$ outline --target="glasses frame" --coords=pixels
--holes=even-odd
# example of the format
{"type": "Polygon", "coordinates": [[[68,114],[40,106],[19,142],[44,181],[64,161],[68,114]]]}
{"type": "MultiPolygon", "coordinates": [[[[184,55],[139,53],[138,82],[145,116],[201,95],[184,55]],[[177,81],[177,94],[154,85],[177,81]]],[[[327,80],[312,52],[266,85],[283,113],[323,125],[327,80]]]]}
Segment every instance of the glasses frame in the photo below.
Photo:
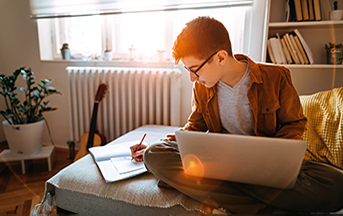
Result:
{"type": "Polygon", "coordinates": [[[189,72],[192,73],[199,78],[199,75],[197,73],[211,58],[219,52],[220,51],[217,51],[215,52],[211,55],[194,71],[190,69],[186,66],[184,64],[184,68],[189,72]]]}

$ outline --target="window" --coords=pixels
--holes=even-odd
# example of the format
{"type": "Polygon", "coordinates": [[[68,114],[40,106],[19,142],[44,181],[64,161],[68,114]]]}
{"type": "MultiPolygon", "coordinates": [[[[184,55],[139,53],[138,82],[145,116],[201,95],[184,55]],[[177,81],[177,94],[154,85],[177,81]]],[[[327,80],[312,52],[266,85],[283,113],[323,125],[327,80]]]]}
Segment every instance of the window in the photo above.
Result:
{"type": "Polygon", "coordinates": [[[70,46],[74,54],[79,53],[85,55],[90,55],[96,53],[101,52],[102,48],[102,32],[101,25],[102,21],[100,16],[87,16],[85,17],[78,17],[58,19],[53,19],[54,24],[53,35],[52,34],[53,41],[57,41],[54,44],[54,56],[60,56],[60,49],[63,43],[68,43],[70,46]]]}
{"type": "Polygon", "coordinates": [[[229,32],[234,53],[243,52],[245,35],[249,35],[248,28],[250,20],[245,18],[250,11],[250,7],[246,6],[236,7],[189,10],[133,13],[99,16],[100,15],[78,17],[45,19],[38,19],[39,38],[40,42],[41,50],[41,58],[45,60],[56,59],[61,59],[60,49],[63,43],[68,43],[73,57],[73,59],[91,60],[102,60],[104,51],[108,49],[112,50],[113,60],[154,61],[164,60],[171,61],[171,48],[175,39],[187,22],[199,16],[208,16],[216,18],[224,24],[229,32]],[[41,48],[45,46],[45,51],[41,48]]]}

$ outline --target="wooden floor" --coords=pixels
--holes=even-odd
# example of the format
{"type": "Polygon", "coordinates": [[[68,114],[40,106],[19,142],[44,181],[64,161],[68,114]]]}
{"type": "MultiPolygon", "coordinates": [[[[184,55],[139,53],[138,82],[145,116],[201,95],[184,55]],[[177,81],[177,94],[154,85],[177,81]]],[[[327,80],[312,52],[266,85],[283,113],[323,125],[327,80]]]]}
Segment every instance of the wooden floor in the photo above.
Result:
{"type": "MultiPolygon", "coordinates": [[[[63,168],[72,163],[72,162],[69,158],[69,150],[67,149],[56,148],[55,151],[56,157],[56,161],[51,172],[48,171],[48,167],[46,159],[38,160],[33,160],[32,164],[26,174],[22,174],[20,162],[10,162],[4,170],[0,174],[0,215],[29,215],[32,204],[33,205],[41,199],[45,190],[45,181],[51,177],[63,168]]],[[[8,149],[7,143],[3,141],[0,145],[0,152],[4,149],[8,149]]]]}

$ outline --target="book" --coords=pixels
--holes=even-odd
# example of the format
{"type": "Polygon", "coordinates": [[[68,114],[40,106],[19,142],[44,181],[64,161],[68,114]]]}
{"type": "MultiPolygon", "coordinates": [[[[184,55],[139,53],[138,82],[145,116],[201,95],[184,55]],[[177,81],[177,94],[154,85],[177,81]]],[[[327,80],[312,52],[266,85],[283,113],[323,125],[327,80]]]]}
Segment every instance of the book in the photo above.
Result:
{"type": "Polygon", "coordinates": [[[315,20],[314,11],[313,4],[313,0],[308,0],[308,4],[309,18],[310,22],[311,21],[315,20]]]}
{"type": "Polygon", "coordinates": [[[308,45],[302,36],[298,29],[294,29],[294,32],[298,37],[302,45],[307,56],[310,63],[311,64],[315,63],[314,62],[314,60],[312,52],[308,45]]]}
{"type": "Polygon", "coordinates": [[[296,13],[297,19],[297,21],[303,21],[303,16],[302,9],[301,0],[294,0],[295,4],[296,13]]]}
{"type": "Polygon", "coordinates": [[[321,11],[321,9],[320,0],[313,0],[313,4],[314,12],[315,20],[318,21],[322,20],[321,11]]]}
{"type": "Polygon", "coordinates": [[[279,48],[278,41],[276,37],[273,37],[269,39],[270,41],[272,52],[274,56],[275,60],[277,64],[282,64],[282,59],[281,54],[279,48]]]}
{"type": "Polygon", "coordinates": [[[127,142],[116,144],[109,144],[104,146],[100,146],[89,148],[89,151],[98,167],[106,183],[111,182],[117,181],[132,177],[143,173],[147,171],[145,167],[144,162],[137,162],[134,160],[132,160],[130,147],[140,142],[140,140],[135,141],[127,142]]]}
{"type": "Polygon", "coordinates": [[[272,63],[276,64],[276,61],[272,50],[270,41],[268,38],[267,43],[267,49],[270,59],[272,63]]]}
{"type": "Polygon", "coordinates": [[[282,64],[287,64],[287,60],[284,53],[280,38],[280,36],[277,32],[276,35],[276,36],[278,44],[278,50],[280,53],[282,64]]]}
{"type": "Polygon", "coordinates": [[[289,21],[302,21],[303,19],[302,13],[301,0],[289,0],[289,6],[290,10],[289,21]]]}
{"type": "Polygon", "coordinates": [[[288,49],[284,38],[279,39],[281,40],[281,42],[285,56],[287,60],[288,65],[289,64],[292,64],[293,62],[292,58],[288,49]]]}
{"type": "Polygon", "coordinates": [[[296,54],[300,62],[300,64],[304,64],[305,62],[302,55],[301,54],[298,46],[296,42],[295,43],[294,35],[292,34],[288,35],[290,36],[291,42],[294,48],[296,54]]]}
{"type": "Polygon", "coordinates": [[[309,61],[307,56],[301,43],[297,35],[295,35],[294,38],[297,45],[302,56],[304,60],[304,64],[309,64],[309,61]]]}
{"type": "Polygon", "coordinates": [[[291,52],[291,48],[288,41],[286,37],[286,35],[283,35],[282,39],[284,43],[285,44],[288,51],[292,59],[292,62],[295,63],[292,51],[291,52]]]}
{"type": "Polygon", "coordinates": [[[300,64],[300,62],[296,54],[296,52],[292,44],[288,33],[287,32],[284,36],[286,44],[293,59],[295,64],[300,64]]]}
{"type": "MultiPolygon", "coordinates": [[[[311,20],[310,19],[309,15],[308,0],[301,0],[302,9],[303,19],[305,21],[311,20]]],[[[310,1],[312,0],[309,0],[310,1]]]]}

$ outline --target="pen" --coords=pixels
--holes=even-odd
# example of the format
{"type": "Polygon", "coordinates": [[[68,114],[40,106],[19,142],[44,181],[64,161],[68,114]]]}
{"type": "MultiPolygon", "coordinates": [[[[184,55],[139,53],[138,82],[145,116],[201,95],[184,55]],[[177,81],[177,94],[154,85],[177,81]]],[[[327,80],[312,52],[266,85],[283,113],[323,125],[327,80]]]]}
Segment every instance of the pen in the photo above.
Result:
{"type": "Polygon", "coordinates": [[[143,135],[143,137],[141,141],[137,147],[135,152],[137,152],[139,149],[144,139],[145,139],[146,133],[143,135]]]}
{"type": "MultiPolygon", "coordinates": [[[[143,136],[141,141],[133,153],[133,154],[137,152],[142,144],[142,143],[145,138],[146,134],[146,132],[143,136]]],[[[133,157],[132,158],[133,160],[133,157]]]]}

